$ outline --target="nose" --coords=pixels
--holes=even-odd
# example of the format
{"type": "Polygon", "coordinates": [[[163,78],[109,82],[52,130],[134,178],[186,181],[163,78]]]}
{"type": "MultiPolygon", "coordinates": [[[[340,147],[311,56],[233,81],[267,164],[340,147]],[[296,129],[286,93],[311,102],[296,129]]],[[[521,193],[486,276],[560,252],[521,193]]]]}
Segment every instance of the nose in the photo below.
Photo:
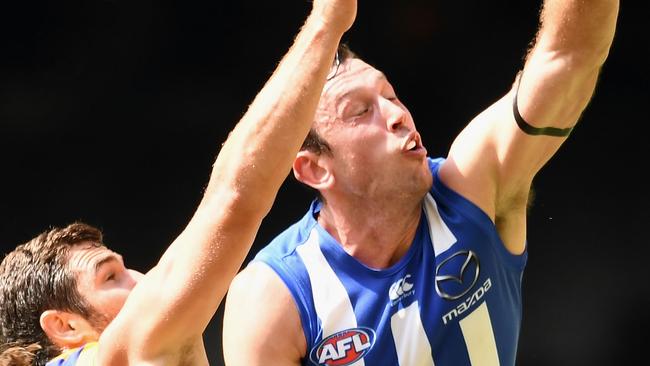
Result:
{"type": "Polygon", "coordinates": [[[130,277],[129,282],[129,287],[131,288],[135,287],[135,286],[144,275],[144,274],[136,270],[130,269],[128,269],[129,277],[130,277]]]}
{"type": "Polygon", "coordinates": [[[397,131],[402,128],[405,122],[406,118],[406,111],[395,101],[387,99],[383,99],[382,102],[383,106],[382,107],[383,112],[387,125],[387,129],[390,131],[397,131]]]}

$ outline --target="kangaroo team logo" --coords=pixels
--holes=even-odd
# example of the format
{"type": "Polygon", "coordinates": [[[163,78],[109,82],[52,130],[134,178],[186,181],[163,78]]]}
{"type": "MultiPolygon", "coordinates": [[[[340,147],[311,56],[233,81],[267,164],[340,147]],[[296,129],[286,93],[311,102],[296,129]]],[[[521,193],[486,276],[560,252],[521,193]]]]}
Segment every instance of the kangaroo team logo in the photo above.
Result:
{"type": "Polygon", "coordinates": [[[341,366],[349,365],[363,358],[371,349],[375,341],[375,333],[373,329],[362,327],[352,328],[340,331],[327,337],[314,347],[310,353],[310,359],[314,365],[341,366]]]}

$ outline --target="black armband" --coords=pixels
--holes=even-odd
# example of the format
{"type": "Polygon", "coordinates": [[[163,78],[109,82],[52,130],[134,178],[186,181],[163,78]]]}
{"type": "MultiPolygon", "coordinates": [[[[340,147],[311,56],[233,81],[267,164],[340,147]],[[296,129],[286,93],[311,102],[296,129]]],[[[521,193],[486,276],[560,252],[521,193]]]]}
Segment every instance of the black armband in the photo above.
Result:
{"type": "MultiPolygon", "coordinates": [[[[559,137],[565,137],[569,135],[573,129],[573,127],[564,128],[548,127],[535,127],[529,124],[524,120],[519,111],[517,100],[519,85],[517,85],[517,89],[514,96],[513,107],[513,111],[514,117],[519,128],[525,133],[531,135],[543,135],[559,137]]],[[[521,80],[519,77],[518,84],[521,80]]]]}

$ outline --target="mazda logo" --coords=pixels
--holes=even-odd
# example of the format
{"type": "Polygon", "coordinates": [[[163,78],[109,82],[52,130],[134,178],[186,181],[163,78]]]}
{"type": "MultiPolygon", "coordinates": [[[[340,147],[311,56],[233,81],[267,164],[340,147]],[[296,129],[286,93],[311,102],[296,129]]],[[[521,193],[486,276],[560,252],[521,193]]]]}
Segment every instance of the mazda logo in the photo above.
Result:
{"type": "Polygon", "coordinates": [[[465,250],[457,252],[444,260],[436,266],[435,286],[437,294],[447,300],[456,300],[462,297],[468,293],[478,281],[480,270],[479,258],[474,252],[465,250]]]}

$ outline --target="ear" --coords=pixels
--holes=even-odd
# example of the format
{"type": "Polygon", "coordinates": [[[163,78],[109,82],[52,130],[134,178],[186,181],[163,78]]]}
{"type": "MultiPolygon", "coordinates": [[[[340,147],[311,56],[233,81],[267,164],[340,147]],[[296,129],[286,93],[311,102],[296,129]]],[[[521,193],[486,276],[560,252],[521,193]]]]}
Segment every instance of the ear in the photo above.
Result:
{"type": "Polygon", "coordinates": [[[88,322],[81,316],[77,314],[58,310],[45,310],[40,317],[40,323],[41,327],[50,340],[58,346],[64,349],[79,347],[89,341],[98,339],[98,334],[88,322]]]}
{"type": "Polygon", "coordinates": [[[334,177],[330,169],[327,164],[327,158],[309,151],[303,151],[298,152],[293,164],[293,172],[296,179],[301,182],[317,190],[321,191],[330,187],[334,181],[334,177]]]}

